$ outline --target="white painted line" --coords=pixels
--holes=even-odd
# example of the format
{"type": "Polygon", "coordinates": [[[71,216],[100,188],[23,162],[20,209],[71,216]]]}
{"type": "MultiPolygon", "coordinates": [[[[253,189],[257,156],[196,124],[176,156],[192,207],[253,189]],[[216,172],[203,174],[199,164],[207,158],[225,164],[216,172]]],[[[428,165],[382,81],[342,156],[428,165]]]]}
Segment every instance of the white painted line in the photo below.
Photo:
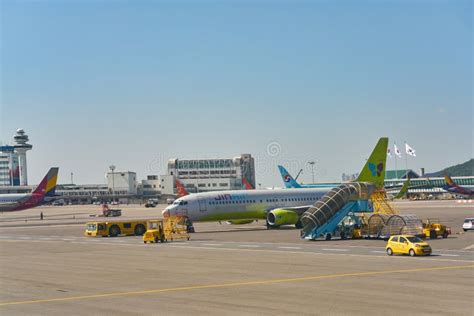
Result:
{"type": "Polygon", "coordinates": [[[222,246],[222,244],[214,244],[210,243],[206,243],[202,245],[207,246],[222,246]]]}
{"type": "Polygon", "coordinates": [[[386,251],[370,251],[373,253],[386,253],[386,251]]]}
{"type": "Polygon", "coordinates": [[[31,237],[18,237],[18,239],[25,240],[30,240],[33,238],[31,237]]]}
{"type": "Polygon", "coordinates": [[[339,251],[344,252],[349,250],[346,249],[337,249],[331,248],[333,249],[329,248],[324,249],[324,248],[321,250],[328,251],[339,251]]]}
{"type": "Polygon", "coordinates": [[[448,257],[457,257],[460,255],[450,254],[435,254],[433,255],[448,257]]]}
{"type": "Polygon", "coordinates": [[[463,249],[463,250],[467,250],[474,249],[474,244],[471,245],[464,248],[463,249]]]}
{"type": "Polygon", "coordinates": [[[261,246],[257,245],[239,245],[239,247],[254,248],[258,248],[261,246]]]}
{"type": "Polygon", "coordinates": [[[284,249],[303,249],[301,247],[297,247],[285,246],[281,246],[277,248],[284,249]]]}

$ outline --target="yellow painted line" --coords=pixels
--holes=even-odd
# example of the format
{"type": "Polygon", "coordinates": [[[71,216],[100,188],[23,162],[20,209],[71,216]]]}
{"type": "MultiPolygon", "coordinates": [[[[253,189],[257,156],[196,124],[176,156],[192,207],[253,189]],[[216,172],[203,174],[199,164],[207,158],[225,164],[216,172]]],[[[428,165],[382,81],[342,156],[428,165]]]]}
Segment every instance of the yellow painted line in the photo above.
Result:
{"type": "Polygon", "coordinates": [[[307,281],[342,278],[347,277],[353,277],[370,276],[391,274],[400,273],[408,273],[434,271],[462,269],[474,268],[474,265],[466,265],[462,266],[452,266],[425,268],[378,271],[361,272],[349,273],[333,274],[295,278],[290,278],[263,280],[231,283],[216,284],[181,287],[158,289],[135,291],[98,294],[45,299],[5,302],[0,303],[0,307],[3,306],[20,305],[46,303],[82,300],[87,299],[104,298],[150,294],[156,294],[168,292],[176,292],[203,289],[227,288],[257,285],[266,285],[270,284],[283,283],[307,281]]]}

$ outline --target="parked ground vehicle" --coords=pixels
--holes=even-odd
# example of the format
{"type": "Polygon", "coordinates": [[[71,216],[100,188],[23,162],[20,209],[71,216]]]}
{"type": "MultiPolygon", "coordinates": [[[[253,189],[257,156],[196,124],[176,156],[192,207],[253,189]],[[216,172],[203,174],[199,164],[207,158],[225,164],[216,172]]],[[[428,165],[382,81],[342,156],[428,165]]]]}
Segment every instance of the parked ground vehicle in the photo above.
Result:
{"type": "Polygon", "coordinates": [[[146,230],[146,220],[140,221],[116,221],[90,222],[86,223],[86,229],[83,235],[94,237],[98,236],[107,237],[105,236],[115,237],[119,235],[128,235],[126,236],[134,235],[139,236],[144,234],[146,230]]]}
{"type": "Polygon", "coordinates": [[[66,204],[64,200],[65,199],[60,199],[55,201],[51,204],[54,206],[62,206],[66,204]]]}
{"type": "Polygon", "coordinates": [[[418,237],[410,235],[397,235],[390,237],[386,245],[386,251],[389,256],[396,254],[409,254],[410,256],[421,255],[429,255],[433,252],[429,244],[418,237]]]}
{"type": "Polygon", "coordinates": [[[145,243],[149,242],[151,243],[155,242],[156,243],[160,241],[161,242],[165,242],[165,237],[163,221],[161,220],[149,220],[147,223],[147,230],[143,236],[143,242],[145,243]]]}
{"type": "Polygon", "coordinates": [[[155,201],[151,200],[150,198],[144,205],[146,208],[155,207],[156,205],[155,201]]]}
{"type": "Polygon", "coordinates": [[[190,237],[187,231],[187,220],[183,217],[175,216],[171,216],[163,220],[151,220],[147,221],[147,230],[143,237],[143,242],[146,243],[148,242],[153,243],[153,242],[157,243],[158,241],[163,242],[172,241],[180,239],[185,239],[189,241],[190,237]]]}
{"type": "Polygon", "coordinates": [[[115,217],[123,215],[120,209],[109,209],[108,205],[107,204],[103,204],[102,207],[103,216],[106,217],[115,217]]]}
{"type": "Polygon", "coordinates": [[[468,230],[474,230],[474,218],[466,218],[464,221],[463,225],[462,227],[465,232],[468,230]]]}
{"type": "Polygon", "coordinates": [[[451,229],[446,227],[445,225],[441,224],[440,220],[436,218],[428,218],[424,224],[423,222],[423,232],[425,236],[431,238],[429,239],[434,239],[440,236],[444,237],[442,238],[447,238],[451,233],[451,229]]]}
{"type": "Polygon", "coordinates": [[[350,238],[354,239],[358,238],[362,238],[362,234],[360,226],[360,221],[357,217],[353,216],[348,216],[339,223],[337,225],[333,231],[324,235],[325,240],[330,240],[334,237],[338,237],[342,239],[346,239],[350,238]]]}

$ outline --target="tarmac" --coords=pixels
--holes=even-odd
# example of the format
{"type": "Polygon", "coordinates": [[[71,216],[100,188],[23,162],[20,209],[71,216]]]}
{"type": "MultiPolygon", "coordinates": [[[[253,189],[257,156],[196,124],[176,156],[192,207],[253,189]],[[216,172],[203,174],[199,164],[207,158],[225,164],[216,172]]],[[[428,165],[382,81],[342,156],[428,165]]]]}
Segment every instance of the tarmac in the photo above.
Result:
{"type": "MultiPolygon", "coordinates": [[[[428,257],[387,256],[384,250],[385,242],[381,240],[350,240],[308,241],[299,239],[299,230],[290,227],[276,230],[266,230],[263,222],[240,226],[215,223],[195,223],[196,233],[191,235],[191,240],[160,244],[144,244],[140,237],[90,238],[83,236],[84,222],[98,219],[92,216],[100,213],[100,207],[93,205],[84,206],[42,207],[15,213],[0,214],[0,315],[56,315],[63,314],[88,315],[141,315],[147,313],[170,315],[194,314],[259,315],[344,315],[349,314],[424,315],[433,314],[472,315],[474,308],[474,231],[462,232],[461,226],[465,217],[474,217],[474,205],[457,203],[453,201],[417,201],[394,203],[401,213],[416,214],[421,218],[436,217],[452,228],[453,234],[446,239],[426,240],[433,246],[433,255],[428,257]],[[38,219],[41,211],[45,219],[38,219]]],[[[161,217],[163,206],[147,209],[139,205],[122,206],[123,216],[116,219],[161,217]]]]}

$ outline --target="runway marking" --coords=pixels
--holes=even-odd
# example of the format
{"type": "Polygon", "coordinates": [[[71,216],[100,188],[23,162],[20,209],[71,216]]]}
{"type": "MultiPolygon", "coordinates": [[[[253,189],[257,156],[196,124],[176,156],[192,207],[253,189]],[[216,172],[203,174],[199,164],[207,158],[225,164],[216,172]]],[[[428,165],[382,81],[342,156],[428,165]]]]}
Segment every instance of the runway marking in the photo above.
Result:
{"type": "MultiPolygon", "coordinates": [[[[250,251],[257,252],[280,253],[292,254],[307,255],[319,255],[334,256],[338,256],[345,255],[343,256],[361,257],[365,258],[369,257],[374,258],[391,259],[398,258],[402,260],[406,259],[411,257],[396,256],[394,257],[385,256],[371,255],[370,254],[338,253],[322,252],[289,250],[285,251],[274,249],[267,249],[241,248],[223,248],[187,245],[176,247],[173,245],[167,245],[167,247],[175,248],[199,250],[203,249],[219,251],[250,251]]],[[[433,261],[442,262],[461,262],[472,263],[474,260],[464,259],[448,259],[432,258],[428,257],[416,257],[417,260],[433,261]]],[[[131,244],[128,245],[132,246],[131,244]]]]}
{"type": "Polygon", "coordinates": [[[228,283],[215,284],[180,287],[134,291],[96,294],[79,296],[74,296],[55,298],[5,302],[0,302],[0,307],[4,306],[21,305],[47,303],[55,302],[74,301],[88,299],[130,296],[149,294],[156,294],[168,292],[178,292],[205,289],[228,288],[248,286],[263,285],[307,281],[311,281],[329,279],[333,279],[349,277],[366,277],[381,275],[404,273],[410,273],[434,271],[449,270],[474,268],[474,265],[464,265],[462,266],[452,266],[395,270],[377,271],[332,274],[293,278],[273,279],[252,281],[228,283]]]}
{"type": "Polygon", "coordinates": [[[285,246],[280,246],[277,248],[284,249],[303,249],[300,247],[285,246]]]}
{"type": "Polygon", "coordinates": [[[202,245],[207,246],[222,246],[222,244],[214,244],[210,243],[206,243],[202,245]]]}
{"type": "Polygon", "coordinates": [[[329,248],[324,248],[321,250],[328,251],[338,251],[343,252],[348,251],[347,249],[343,249],[329,248]]]}
{"type": "Polygon", "coordinates": [[[6,230],[13,229],[17,230],[21,228],[22,230],[25,229],[32,229],[51,228],[64,227],[79,226],[83,226],[85,225],[85,221],[84,223],[62,224],[47,224],[37,225],[33,225],[27,226],[29,225],[20,226],[22,225],[8,226],[4,227],[0,226],[0,230],[6,230]]]}
{"type": "MultiPolygon", "coordinates": [[[[252,251],[257,252],[280,253],[293,254],[316,255],[338,256],[342,255],[356,257],[367,257],[388,259],[389,258],[399,258],[403,259],[405,257],[394,257],[371,255],[368,253],[351,253],[338,251],[332,252],[315,252],[320,249],[286,249],[286,251],[277,248],[271,249],[255,249],[259,247],[248,247],[228,248],[223,245],[225,247],[213,247],[193,244],[189,242],[183,242],[179,243],[177,242],[171,244],[163,245],[163,247],[176,248],[176,249],[183,248],[198,250],[207,249],[207,250],[224,251],[252,251]]],[[[85,244],[94,245],[109,246],[114,245],[114,246],[137,247],[146,247],[147,245],[140,243],[112,243],[103,239],[89,239],[85,244]],[[91,240],[95,240],[95,242],[91,244],[91,240]]],[[[419,260],[452,262],[461,262],[472,263],[473,259],[454,259],[435,257],[426,256],[428,257],[420,257],[416,259],[419,260]]],[[[43,243],[52,243],[65,242],[62,240],[38,240],[0,239],[0,242],[25,242],[32,243],[30,242],[43,243]]],[[[464,253],[472,254],[472,251],[464,251],[464,253]]],[[[75,242],[74,240],[66,242],[70,244],[75,242]]]]}
{"type": "Polygon", "coordinates": [[[243,244],[245,245],[239,245],[239,247],[252,248],[258,248],[261,246],[257,245],[249,245],[243,244]]]}
{"type": "Polygon", "coordinates": [[[463,249],[463,250],[467,250],[474,249],[474,244],[471,245],[464,248],[463,249]]]}
{"type": "Polygon", "coordinates": [[[433,254],[434,255],[442,256],[447,257],[459,257],[459,255],[451,254],[435,254],[437,253],[433,254]]]}

